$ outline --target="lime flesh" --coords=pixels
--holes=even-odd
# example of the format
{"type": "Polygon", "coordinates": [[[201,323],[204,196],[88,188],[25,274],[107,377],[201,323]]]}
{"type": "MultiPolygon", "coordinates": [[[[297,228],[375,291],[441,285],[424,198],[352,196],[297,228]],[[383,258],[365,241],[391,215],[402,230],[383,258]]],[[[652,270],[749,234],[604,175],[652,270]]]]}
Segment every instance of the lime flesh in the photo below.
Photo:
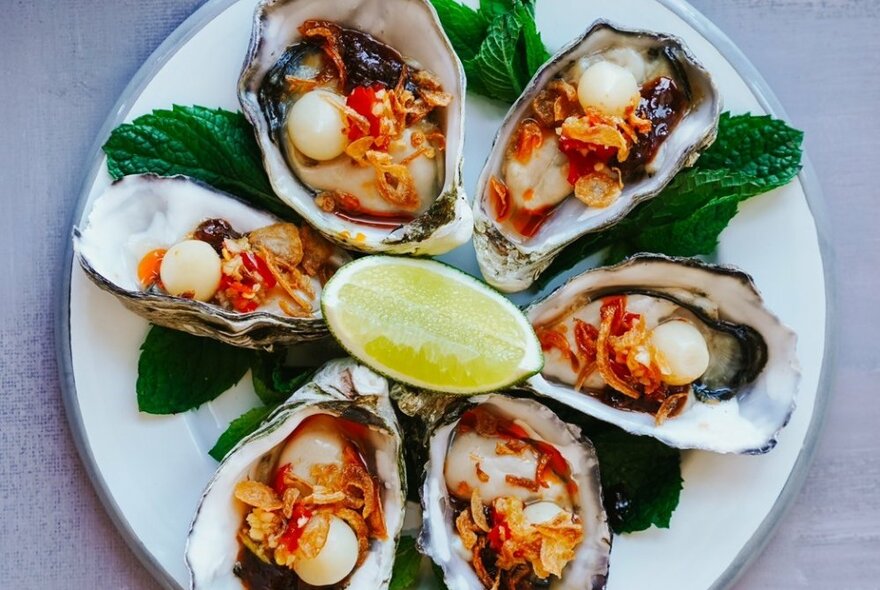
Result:
{"type": "Polygon", "coordinates": [[[541,369],[543,357],[532,328],[517,307],[504,297],[479,281],[451,267],[434,261],[380,256],[359,259],[340,269],[326,286],[322,295],[323,312],[332,333],[351,354],[385,375],[408,384],[433,390],[464,394],[495,390],[522,380],[541,369]]]}

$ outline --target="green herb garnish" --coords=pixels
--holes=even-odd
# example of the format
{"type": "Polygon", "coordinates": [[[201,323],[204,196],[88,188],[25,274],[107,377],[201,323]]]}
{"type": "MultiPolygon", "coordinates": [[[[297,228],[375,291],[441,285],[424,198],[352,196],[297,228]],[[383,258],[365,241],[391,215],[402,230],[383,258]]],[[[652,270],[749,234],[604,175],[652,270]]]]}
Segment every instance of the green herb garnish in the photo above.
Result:
{"type": "Polygon", "coordinates": [[[534,0],[481,0],[479,10],[474,10],[453,0],[431,0],[455,50],[464,65],[470,91],[511,104],[520,95],[528,82],[537,70],[551,56],[544,45],[534,19],[534,0]]]}
{"type": "Polygon", "coordinates": [[[583,236],[565,248],[535,283],[540,288],[587,257],[607,248],[605,263],[616,262],[634,253],[644,251],[679,256],[709,255],[716,248],[719,235],[737,213],[740,202],[784,185],[791,181],[801,169],[803,133],[770,116],[736,115],[725,113],[721,117],[717,140],[699,159],[694,167],[679,173],[659,196],[636,207],[620,222],[608,230],[583,236]]]}
{"type": "Polygon", "coordinates": [[[682,485],[679,450],[669,447],[652,438],[631,435],[616,427],[597,423],[591,430],[590,437],[598,454],[605,507],[612,530],[617,534],[641,531],[653,526],[668,528],[672,514],[677,506],[682,485]]]}
{"type": "Polygon", "coordinates": [[[278,406],[276,405],[258,407],[250,410],[230,423],[229,427],[221,435],[208,454],[217,461],[221,461],[237,443],[245,437],[254,432],[278,406]]]}
{"type": "Polygon", "coordinates": [[[422,555],[418,552],[416,545],[416,539],[408,535],[403,535],[398,542],[391,580],[388,586],[389,590],[404,590],[415,587],[415,585],[418,580],[422,559],[422,555]]]}
{"type": "Polygon", "coordinates": [[[239,382],[249,368],[253,351],[234,347],[209,338],[197,336],[153,325],[141,347],[136,387],[139,410],[143,412],[153,414],[174,414],[192,409],[212,400],[239,382]]]}
{"type": "Polygon", "coordinates": [[[284,365],[284,353],[272,353],[239,348],[212,339],[152,325],[142,346],[138,365],[137,396],[140,411],[152,414],[173,414],[193,409],[214,399],[240,381],[247,371],[251,369],[254,389],[264,405],[251,410],[232,422],[211,450],[210,455],[219,461],[240,439],[254,431],[270,413],[307,382],[314,372],[313,367],[293,368],[284,365]]]}
{"type": "Polygon", "coordinates": [[[275,195],[262,164],[262,158],[252,128],[241,113],[195,106],[175,106],[170,110],[155,110],[113,130],[103,149],[107,157],[108,172],[115,179],[134,174],[152,173],[164,176],[185,175],[202,181],[218,189],[237,196],[255,206],[288,220],[297,220],[296,213],[275,195]]]}
{"type": "Polygon", "coordinates": [[[255,392],[265,405],[274,405],[286,401],[296,390],[305,385],[314,373],[314,368],[289,367],[285,364],[286,350],[273,353],[255,351],[251,364],[252,380],[255,392]]]}

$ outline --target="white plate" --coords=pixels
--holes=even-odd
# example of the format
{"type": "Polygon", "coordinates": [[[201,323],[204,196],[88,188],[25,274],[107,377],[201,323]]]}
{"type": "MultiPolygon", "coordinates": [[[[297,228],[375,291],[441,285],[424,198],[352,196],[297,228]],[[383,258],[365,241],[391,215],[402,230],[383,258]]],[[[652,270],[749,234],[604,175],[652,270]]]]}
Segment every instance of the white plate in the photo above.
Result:
{"type": "MultiPolygon", "coordinates": [[[[770,307],[798,333],[803,377],[796,413],[775,450],[766,456],[718,456],[699,451],[683,454],[684,491],[670,527],[615,538],[608,590],[630,590],[640,588],[690,590],[726,587],[762,545],[804,479],[824,406],[824,388],[819,387],[826,340],[826,293],[819,239],[812,213],[821,201],[809,171],[788,186],[747,202],[722,237],[716,260],[741,266],[753,274],[770,307]]],[[[230,420],[257,402],[248,379],[197,411],[169,418],[138,414],[135,391],[138,351],[148,325],[90,283],[68,253],[64,274],[58,340],[67,410],[81,454],[105,506],[135,552],[163,584],[174,589],[189,584],[183,558],[185,537],[198,497],[217,464],[206,453],[230,420]]],[[[194,104],[238,110],[235,91],[239,69],[247,46],[255,0],[210,0],[164,42],[134,78],[98,137],[99,146],[114,126],[157,108],[194,104]]],[[[758,74],[731,42],[691,7],[680,0],[622,0],[589,4],[578,0],[544,0],[538,4],[538,25],[549,48],[556,49],[601,16],[626,26],[669,32],[681,36],[714,76],[729,111],[783,113],[758,74]]],[[[478,173],[505,108],[475,96],[468,96],[465,181],[472,194],[478,173]]],[[[97,149],[74,219],[78,222],[89,209],[90,202],[110,181],[101,152],[97,149]]],[[[465,246],[445,258],[477,275],[473,249],[465,246]]]]}

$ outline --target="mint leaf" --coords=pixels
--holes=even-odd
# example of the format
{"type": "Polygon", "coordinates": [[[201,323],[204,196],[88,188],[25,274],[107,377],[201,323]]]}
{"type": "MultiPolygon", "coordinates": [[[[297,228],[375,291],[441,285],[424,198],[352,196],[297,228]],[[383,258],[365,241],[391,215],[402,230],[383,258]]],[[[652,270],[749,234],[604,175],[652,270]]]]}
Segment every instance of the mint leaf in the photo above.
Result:
{"type": "Polygon", "coordinates": [[[278,405],[273,405],[254,408],[231,422],[227,429],[220,436],[215,444],[209,452],[210,456],[219,462],[227,455],[238,442],[255,431],[265,420],[278,405]]]}
{"type": "Polygon", "coordinates": [[[263,403],[269,405],[277,404],[285,401],[297,390],[305,384],[314,373],[314,368],[310,367],[302,368],[289,367],[284,364],[286,352],[282,351],[275,353],[262,352],[255,354],[251,364],[252,381],[256,393],[263,403]]]}
{"type": "Polygon", "coordinates": [[[788,126],[785,122],[774,119],[770,115],[758,116],[747,114],[733,116],[726,112],[720,118],[718,139],[698,160],[696,167],[703,169],[725,169],[738,171],[750,175],[757,184],[771,188],[785,185],[795,177],[801,168],[803,132],[788,126]]]}
{"type": "Polygon", "coordinates": [[[452,0],[431,0],[450,41],[462,62],[468,81],[468,90],[496,100],[512,103],[521,93],[525,85],[535,72],[550,56],[544,45],[534,19],[535,0],[481,0],[479,12],[452,0]]]}
{"type": "Polygon", "coordinates": [[[596,422],[586,429],[596,449],[599,460],[604,502],[612,530],[618,534],[644,530],[653,525],[662,528],[668,528],[672,514],[678,505],[682,482],[680,471],[680,452],[652,438],[631,435],[616,427],[596,422]]]}
{"type": "Polygon", "coordinates": [[[399,540],[388,590],[406,590],[414,587],[418,579],[422,559],[422,555],[418,552],[416,545],[416,539],[411,536],[403,535],[399,540]]]}
{"type": "Polygon", "coordinates": [[[152,414],[172,414],[190,410],[214,399],[239,381],[247,371],[251,360],[252,351],[235,347],[204,337],[200,337],[158,326],[152,326],[140,350],[136,388],[139,411],[152,414]]]}
{"type": "Polygon", "coordinates": [[[430,0],[438,14],[439,19],[457,54],[462,61],[469,60],[476,56],[485,37],[489,26],[489,20],[481,14],[467,6],[459,3],[454,0],[430,0]]]}
{"type": "Polygon", "coordinates": [[[803,133],[770,116],[732,115],[725,113],[721,117],[717,141],[699,158],[694,168],[680,172],[660,195],[636,207],[619,223],[605,231],[586,235],[567,246],[536,281],[536,287],[543,287],[554,277],[571,268],[587,257],[609,247],[604,263],[616,262],[636,252],[643,251],[680,256],[693,256],[711,253],[716,248],[719,235],[735,215],[740,202],[788,183],[796,176],[801,167],[803,133]]]}
{"type": "Polygon", "coordinates": [[[536,0],[480,0],[480,6],[479,11],[484,17],[490,21],[497,17],[520,8],[523,8],[531,19],[534,19],[536,0]]]}
{"type": "Polygon", "coordinates": [[[262,157],[251,127],[242,114],[221,109],[213,109],[197,106],[188,107],[175,105],[171,110],[155,110],[113,130],[103,148],[107,158],[108,171],[114,179],[133,174],[152,173],[164,176],[185,175],[202,181],[220,190],[237,196],[258,208],[266,210],[282,218],[296,220],[296,214],[274,194],[262,164],[262,157]]]}
{"type": "Polygon", "coordinates": [[[435,579],[435,583],[439,589],[444,590],[449,590],[445,583],[445,578],[444,574],[442,570],[437,564],[432,561],[431,566],[435,579]]]}
{"type": "Polygon", "coordinates": [[[510,12],[497,18],[490,24],[487,35],[475,57],[463,62],[469,82],[475,79],[478,81],[474,89],[492,98],[510,103],[517,99],[528,79],[523,79],[523,73],[517,64],[517,47],[522,25],[517,17],[510,12]]]}
{"type": "Polygon", "coordinates": [[[539,33],[534,17],[534,7],[529,11],[527,2],[517,7],[515,13],[522,26],[522,42],[523,48],[520,53],[524,56],[523,64],[525,68],[527,80],[530,80],[539,68],[550,59],[551,55],[547,50],[539,33]]]}

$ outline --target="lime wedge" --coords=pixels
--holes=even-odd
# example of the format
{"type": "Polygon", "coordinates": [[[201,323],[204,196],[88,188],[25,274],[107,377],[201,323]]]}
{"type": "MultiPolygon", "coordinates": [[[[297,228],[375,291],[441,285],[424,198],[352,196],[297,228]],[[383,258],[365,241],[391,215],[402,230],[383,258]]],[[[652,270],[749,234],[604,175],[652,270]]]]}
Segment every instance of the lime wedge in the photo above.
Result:
{"type": "Polygon", "coordinates": [[[493,391],[516,383],[540,371],[544,362],[541,349],[530,323],[517,307],[502,295],[476,279],[450,266],[432,260],[370,255],[350,263],[338,270],[324,288],[321,299],[323,314],[333,335],[350,354],[379,372],[395,380],[421,388],[451,393],[466,394],[493,391]]]}

